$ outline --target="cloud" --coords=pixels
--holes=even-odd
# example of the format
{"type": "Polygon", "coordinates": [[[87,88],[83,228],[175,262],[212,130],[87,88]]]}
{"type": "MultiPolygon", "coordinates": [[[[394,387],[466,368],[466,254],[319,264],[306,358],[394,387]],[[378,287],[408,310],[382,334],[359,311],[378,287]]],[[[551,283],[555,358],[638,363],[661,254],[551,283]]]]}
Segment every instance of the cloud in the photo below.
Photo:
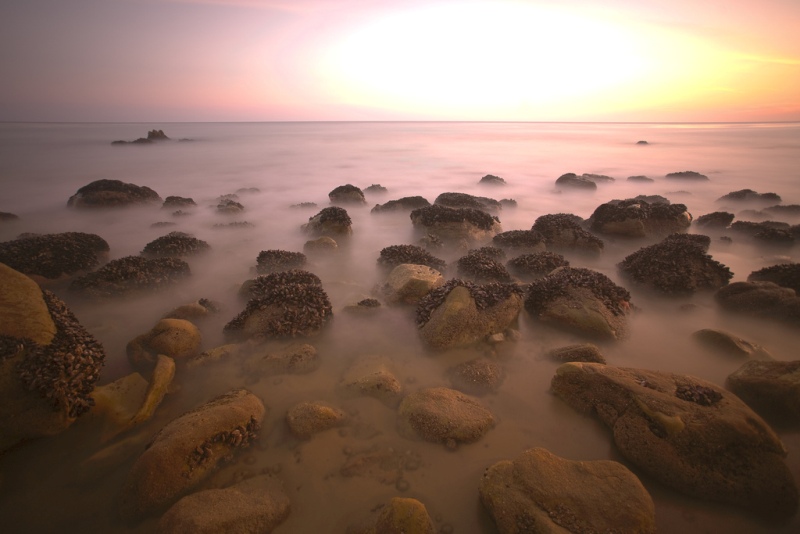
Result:
{"type": "Polygon", "coordinates": [[[776,64],[783,65],[796,66],[800,65],[800,59],[789,58],[773,57],[760,56],[756,55],[741,55],[739,59],[750,62],[759,63],[776,64]]]}

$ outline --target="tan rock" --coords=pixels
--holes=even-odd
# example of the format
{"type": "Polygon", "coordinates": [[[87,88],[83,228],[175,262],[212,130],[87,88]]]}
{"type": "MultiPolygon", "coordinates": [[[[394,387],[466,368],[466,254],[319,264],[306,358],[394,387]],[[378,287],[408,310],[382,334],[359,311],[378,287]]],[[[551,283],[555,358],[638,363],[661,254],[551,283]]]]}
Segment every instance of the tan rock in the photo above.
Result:
{"type": "Polygon", "coordinates": [[[395,406],[400,402],[403,392],[403,387],[389,358],[374,356],[366,356],[358,359],[346,370],[338,385],[339,389],[349,396],[371,396],[390,406],[395,406]]]}
{"type": "Polygon", "coordinates": [[[199,329],[191,322],[181,319],[161,319],[150,332],[139,336],[127,344],[127,352],[129,360],[136,369],[149,371],[155,363],[159,354],[168,356],[179,362],[186,360],[198,354],[201,343],[201,335],[199,329]]]}
{"type": "Polygon", "coordinates": [[[431,290],[444,284],[444,279],[440,272],[425,265],[401,264],[393,269],[382,287],[381,292],[388,303],[415,304],[431,290]]]}
{"type": "Polygon", "coordinates": [[[0,262],[0,334],[16,338],[27,338],[41,345],[46,345],[51,342],[56,332],[56,327],[51,317],[43,297],[41,288],[29,277],[5,265],[0,262]]]}
{"type": "Polygon", "coordinates": [[[372,517],[368,519],[362,524],[347,530],[351,534],[432,534],[436,532],[435,526],[424,504],[416,499],[395,497],[372,513],[372,517]]]}
{"type": "Polygon", "coordinates": [[[290,408],[286,415],[286,421],[292,434],[301,439],[307,440],[317,433],[343,425],[347,418],[346,414],[339,409],[320,402],[304,402],[290,408]]]}

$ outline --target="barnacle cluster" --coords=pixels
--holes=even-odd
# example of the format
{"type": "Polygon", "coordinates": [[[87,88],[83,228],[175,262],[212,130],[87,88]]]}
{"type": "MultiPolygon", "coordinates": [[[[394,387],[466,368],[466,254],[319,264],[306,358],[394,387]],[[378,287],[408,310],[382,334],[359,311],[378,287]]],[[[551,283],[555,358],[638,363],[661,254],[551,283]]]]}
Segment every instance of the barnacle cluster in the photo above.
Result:
{"type": "Polygon", "coordinates": [[[208,462],[213,458],[215,449],[219,451],[220,449],[228,454],[234,449],[247,447],[257,439],[261,424],[252,416],[246,425],[239,425],[229,431],[222,431],[209,438],[192,450],[187,459],[187,464],[190,472],[208,462]]]}
{"type": "Polygon", "coordinates": [[[492,239],[493,244],[499,247],[503,247],[509,249],[520,249],[539,248],[544,242],[544,236],[537,231],[531,230],[510,230],[495,235],[492,239]]]}
{"type": "Polygon", "coordinates": [[[393,211],[410,210],[430,206],[430,202],[422,196],[411,196],[389,201],[384,204],[377,204],[371,209],[371,213],[391,212],[393,211]]]}
{"type": "Polygon", "coordinates": [[[280,250],[272,249],[274,250],[266,250],[259,253],[256,260],[257,264],[256,269],[258,273],[265,274],[274,273],[282,271],[301,268],[305,266],[308,258],[303,253],[280,250]]]}
{"type": "Polygon", "coordinates": [[[89,270],[97,266],[100,262],[98,255],[103,255],[109,251],[109,244],[98,235],[78,232],[68,232],[56,234],[34,235],[22,237],[15,240],[0,243],[0,262],[22,273],[42,276],[51,279],[57,278],[64,274],[71,274],[83,270],[89,270]]]}
{"type": "Polygon", "coordinates": [[[599,272],[584,268],[563,267],[550,274],[531,283],[524,304],[526,309],[533,315],[537,315],[546,309],[547,305],[557,298],[568,296],[570,288],[577,289],[588,289],[597,298],[615,315],[624,315],[631,297],[627,290],[617,285],[605,275],[599,272]]]}
{"type": "Polygon", "coordinates": [[[469,223],[478,228],[484,230],[491,230],[495,223],[499,222],[498,218],[476,208],[453,208],[437,204],[434,205],[416,209],[411,212],[410,217],[413,223],[428,227],[443,223],[469,223]]]}
{"type": "Polygon", "coordinates": [[[409,264],[424,265],[441,272],[445,271],[446,265],[445,261],[434,256],[421,247],[414,245],[393,245],[383,248],[380,253],[377,263],[381,266],[390,269],[402,264],[409,264]]]}
{"type": "Polygon", "coordinates": [[[601,239],[587,231],[581,225],[583,220],[575,215],[563,213],[543,215],[537,218],[531,230],[539,233],[543,236],[548,247],[552,246],[559,247],[570,247],[577,246],[583,248],[589,247],[600,250],[604,249],[604,243],[601,239]]]}
{"type": "Polygon", "coordinates": [[[366,202],[363,192],[360,188],[351,184],[348,184],[339,186],[332,190],[328,195],[331,202],[362,203],[366,202]]]}
{"type": "Polygon", "coordinates": [[[146,244],[141,254],[150,257],[177,257],[188,256],[204,252],[210,249],[210,245],[205,241],[196,238],[187,233],[175,231],[160,237],[146,244]]]}
{"type": "Polygon", "coordinates": [[[501,249],[494,247],[484,247],[479,249],[473,250],[466,255],[458,259],[457,264],[457,271],[459,276],[479,282],[500,282],[507,283],[512,281],[511,276],[503,264],[499,260],[505,259],[505,254],[501,249]]]}
{"type": "Polygon", "coordinates": [[[351,226],[352,221],[347,211],[343,208],[335,206],[330,206],[332,207],[323,208],[317,215],[321,224],[332,224],[342,226],[351,226]]]}
{"type": "Polygon", "coordinates": [[[508,261],[506,265],[509,271],[516,276],[522,279],[533,279],[545,276],[558,267],[569,267],[569,262],[560,254],[547,251],[521,255],[508,261]]]}
{"type": "Polygon", "coordinates": [[[722,394],[715,390],[709,387],[696,384],[681,384],[676,387],[675,396],[683,400],[695,403],[704,406],[710,406],[722,399],[722,394]]]}
{"type": "Polygon", "coordinates": [[[146,258],[139,256],[127,256],[110,262],[99,269],[73,280],[69,287],[71,291],[91,297],[115,297],[143,291],[163,288],[173,284],[187,277],[190,273],[189,265],[185,261],[175,258],[146,258]]]}
{"type": "Polygon", "coordinates": [[[515,284],[493,282],[485,284],[479,284],[459,279],[451,279],[443,285],[431,291],[418,302],[415,319],[417,325],[422,326],[428,322],[433,311],[443,303],[449,294],[455,287],[462,286],[468,289],[471,296],[475,301],[478,310],[483,310],[507,299],[513,295],[522,295],[524,290],[515,284]]]}
{"type": "Polygon", "coordinates": [[[267,275],[262,275],[247,281],[243,284],[239,292],[240,296],[250,298],[266,296],[275,286],[289,283],[306,284],[314,284],[321,285],[321,281],[319,277],[311,272],[299,269],[292,269],[290,270],[277,272],[267,275]]]}
{"type": "Polygon", "coordinates": [[[499,210],[503,207],[497,200],[486,197],[476,196],[464,193],[451,192],[447,192],[439,195],[434,201],[434,205],[438,205],[456,208],[471,208],[486,211],[486,210],[495,211],[499,210]]]}

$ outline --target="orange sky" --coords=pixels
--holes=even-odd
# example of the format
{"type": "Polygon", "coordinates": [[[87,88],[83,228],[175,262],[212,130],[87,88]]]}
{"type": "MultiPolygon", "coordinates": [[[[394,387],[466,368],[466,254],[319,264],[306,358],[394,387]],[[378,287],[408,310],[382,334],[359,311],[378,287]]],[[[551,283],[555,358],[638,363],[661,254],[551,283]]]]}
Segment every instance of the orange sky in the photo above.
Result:
{"type": "Polygon", "coordinates": [[[659,0],[551,1],[505,0],[446,1],[426,0],[5,0],[0,7],[0,63],[5,80],[0,86],[0,120],[28,121],[496,120],[547,121],[799,121],[800,112],[800,0],[659,0]]]}

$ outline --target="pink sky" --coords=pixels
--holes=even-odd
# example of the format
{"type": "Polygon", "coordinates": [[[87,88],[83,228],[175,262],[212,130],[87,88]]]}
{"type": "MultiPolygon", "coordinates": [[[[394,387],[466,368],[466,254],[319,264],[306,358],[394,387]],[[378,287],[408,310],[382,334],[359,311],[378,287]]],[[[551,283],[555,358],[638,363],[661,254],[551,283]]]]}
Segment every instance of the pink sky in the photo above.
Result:
{"type": "Polygon", "coordinates": [[[666,121],[799,121],[800,113],[800,0],[625,0],[583,1],[477,0],[473,1],[401,0],[4,0],[0,6],[0,63],[4,77],[0,89],[0,121],[162,121],[377,120],[666,121]]]}

